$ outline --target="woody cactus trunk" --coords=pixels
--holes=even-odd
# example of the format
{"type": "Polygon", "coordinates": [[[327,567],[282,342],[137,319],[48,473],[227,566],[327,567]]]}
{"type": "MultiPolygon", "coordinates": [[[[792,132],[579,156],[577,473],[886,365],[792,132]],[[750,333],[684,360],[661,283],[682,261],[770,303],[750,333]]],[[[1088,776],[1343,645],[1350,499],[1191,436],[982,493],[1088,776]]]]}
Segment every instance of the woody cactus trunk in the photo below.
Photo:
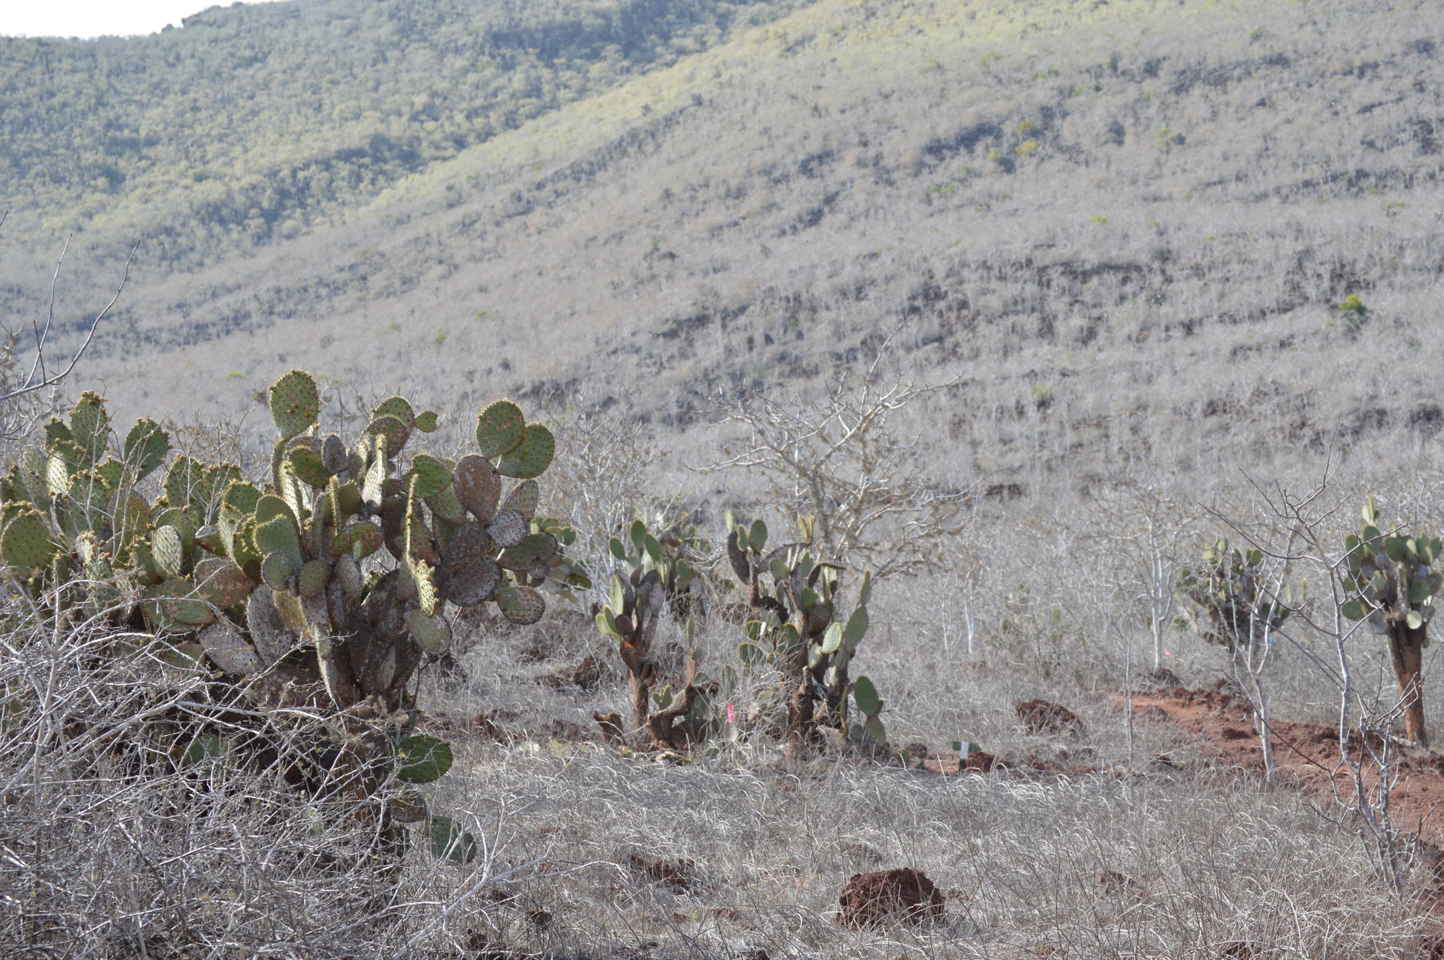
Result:
{"type": "Polygon", "coordinates": [[[1413,536],[1397,531],[1382,533],[1377,508],[1371,496],[1362,509],[1363,526],[1358,534],[1346,537],[1344,584],[1351,594],[1340,610],[1345,617],[1356,621],[1367,620],[1371,628],[1386,636],[1403,706],[1406,736],[1423,748],[1429,745],[1423,700],[1423,650],[1428,644],[1428,627],[1435,609],[1434,600],[1444,583],[1444,576],[1432,568],[1444,550],[1444,543],[1437,537],[1413,536]]]}

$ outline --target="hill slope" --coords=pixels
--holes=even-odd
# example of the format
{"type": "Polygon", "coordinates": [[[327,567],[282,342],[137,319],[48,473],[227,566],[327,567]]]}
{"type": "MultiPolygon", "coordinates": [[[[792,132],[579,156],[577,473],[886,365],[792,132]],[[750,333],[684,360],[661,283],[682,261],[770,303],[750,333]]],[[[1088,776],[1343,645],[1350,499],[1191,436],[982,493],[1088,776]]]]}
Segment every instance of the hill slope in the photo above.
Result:
{"type": "Polygon", "coordinates": [[[888,3],[825,0],[676,64],[534,119],[405,179],[340,221],[190,274],[144,265],[90,366],[126,411],[196,409],[150,372],[190,377],[219,409],[244,410],[256,390],[286,366],[310,366],[365,394],[422,382],[463,410],[496,393],[625,409],[674,430],[694,426],[720,398],[767,386],[805,387],[869,365],[886,342],[886,364],[921,379],[964,378],[935,409],[919,411],[930,435],[948,440],[936,469],[953,484],[995,478],[1076,484],[1140,461],[1165,470],[1276,463],[1405,427],[1431,435],[1441,421],[1426,353],[1441,264],[1437,126],[1443,117],[1439,52],[1418,5],[1193,3],[888,3]],[[1367,367],[1383,342],[1390,344],[1387,381],[1367,367]],[[1364,311],[1337,309],[1353,293],[1364,311]]]}

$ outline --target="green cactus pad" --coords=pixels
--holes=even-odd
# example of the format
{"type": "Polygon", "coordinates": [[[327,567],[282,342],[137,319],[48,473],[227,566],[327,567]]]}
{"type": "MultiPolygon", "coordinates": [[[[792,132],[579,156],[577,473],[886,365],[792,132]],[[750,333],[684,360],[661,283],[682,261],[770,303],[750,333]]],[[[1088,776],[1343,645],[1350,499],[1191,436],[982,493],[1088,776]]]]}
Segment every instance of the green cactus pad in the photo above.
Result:
{"type": "Polygon", "coordinates": [[[332,475],[326,466],[320,454],[309,445],[294,445],[287,451],[286,462],[289,469],[297,478],[311,487],[319,489],[327,485],[332,475]]]}
{"type": "Polygon", "coordinates": [[[149,419],[140,419],[130,430],[123,445],[123,460],[134,468],[137,480],[144,478],[161,465],[170,448],[169,435],[157,423],[149,419]]]}
{"type": "Polygon", "coordinates": [[[524,443],[527,437],[527,427],[521,410],[516,404],[508,400],[498,400],[486,407],[479,415],[476,430],[478,448],[482,456],[492,459],[510,454],[524,443]]]}
{"type": "Polygon", "coordinates": [[[160,615],[158,619],[161,625],[174,629],[192,629],[216,622],[217,618],[215,611],[205,600],[193,595],[195,586],[186,579],[171,578],[148,590],[148,595],[158,600],[160,615]]]}
{"type": "Polygon", "coordinates": [[[490,520],[496,510],[501,495],[501,479],[490,461],[483,457],[474,454],[463,457],[454,468],[454,488],[457,498],[477,519],[484,523],[490,520]]]}
{"type": "Polygon", "coordinates": [[[234,562],[225,557],[206,557],[196,562],[192,575],[199,595],[218,608],[225,609],[235,606],[247,600],[254,584],[234,562]]]}
{"type": "Polygon", "coordinates": [[[299,370],[292,370],[281,377],[271,385],[268,391],[268,405],[274,422],[283,439],[288,439],[305,431],[317,422],[320,408],[318,388],[313,378],[306,372],[299,370]]]}
{"type": "Polygon", "coordinates": [[[545,612],[545,600],[535,589],[502,581],[496,589],[496,600],[498,607],[509,622],[518,625],[529,625],[537,622],[545,612]]]}
{"type": "Polygon", "coordinates": [[[262,582],[269,586],[274,590],[288,589],[291,577],[299,571],[300,566],[293,557],[280,551],[265,554],[260,565],[260,574],[262,582]]]}
{"type": "Polygon", "coordinates": [[[301,596],[309,598],[318,596],[325,590],[330,577],[331,569],[328,563],[324,560],[318,558],[310,560],[303,564],[299,572],[297,586],[301,596]]]}
{"type": "Polygon", "coordinates": [[[438,426],[438,414],[434,411],[424,411],[416,416],[414,427],[419,430],[425,433],[430,433],[436,430],[438,426]]]}
{"type": "Polygon", "coordinates": [[[503,550],[497,560],[498,565],[504,569],[523,572],[531,570],[539,565],[546,566],[558,552],[557,541],[550,534],[536,533],[524,537],[522,541],[503,550]]]}
{"type": "Polygon", "coordinates": [[[324,468],[332,475],[340,474],[345,472],[351,467],[351,455],[341,438],[335,434],[328,434],[323,441],[321,448],[321,456],[324,468]]]}
{"type": "Polygon", "coordinates": [[[70,429],[73,441],[85,454],[91,463],[97,462],[107,447],[112,423],[104,407],[104,400],[97,394],[86,390],[80,397],[70,412],[70,429]]]}
{"type": "Polygon", "coordinates": [[[22,572],[45,569],[58,549],[51,539],[50,526],[43,514],[32,507],[18,510],[6,523],[0,538],[0,556],[11,569],[22,572]]]}
{"type": "Polygon", "coordinates": [[[854,701],[861,712],[870,717],[879,714],[883,706],[883,701],[871,680],[865,676],[859,676],[853,681],[852,690],[854,701]]]}
{"type": "Polygon", "coordinates": [[[540,499],[540,488],[534,480],[527,479],[517,484],[508,495],[502,503],[499,510],[504,511],[514,511],[529,523],[534,516],[540,499]]]}
{"type": "Polygon", "coordinates": [[[412,460],[411,475],[415,478],[414,495],[424,499],[431,498],[452,485],[452,467],[441,459],[426,453],[418,453],[412,460]]]}
{"type": "Polygon", "coordinates": [[[451,748],[446,742],[434,737],[425,735],[414,735],[403,739],[397,748],[398,769],[396,778],[409,783],[428,783],[437,780],[451,768],[453,761],[451,748]]]}
{"type": "Polygon", "coordinates": [[[243,678],[253,676],[263,670],[266,665],[238,628],[227,619],[222,618],[201,630],[198,639],[208,658],[224,673],[243,678]]]}
{"type": "Polygon", "coordinates": [[[414,425],[416,418],[413,406],[406,399],[400,396],[391,396],[383,401],[374,408],[371,414],[372,420],[385,416],[392,416],[409,428],[414,425]]]}
{"type": "Polygon", "coordinates": [[[529,525],[522,515],[512,510],[503,509],[498,511],[486,528],[486,532],[495,543],[502,549],[520,544],[528,533],[529,525]]]}
{"type": "Polygon", "coordinates": [[[291,569],[298,570],[305,561],[296,524],[287,507],[285,513],[271,516],[263,521],[258,513],[254,536],[254,543],[258,552],[267,559],[274,554],[284,555],[291,569]]]}
{"type": "Polygon", "coordinates": [[[222,512],[246,516],[253,514],[262,493],[255,485],[245,481],[238,480],[232,482],[226,487],[221,500],[222,512]]]}
{"type": "Polygon", "coordinates": [[[498,471],[505,476],[522,479],[534,478],[542,474],[551,464],[555,451],[555,440],[549,429],[539,422],[526,425],[523,442],[515,449],[502,457],[498,465],[498,471]]]}
{"type": "Polygon", "coordinates": [[[185,558],[185,550],[180,533],[174,526],[164,525],[158,527],[152,534],[150,540],[151,552],[157,566],[163,575],[170,578],[177,578],[182,576],[185,558]]]}
{"type": "Polygon", "coordinates": [[[174,459],[167,470],[163,483],[163,487],[167,502],[172,506],[184,507],[194,503],[193,496],[201,487],[206,467],[199,461],[187,455],[180,455],[174,459]]]}
{"type": "Polygon", "coordinates": [[[448,483],[442,490],[426,498],[426,503],[431,509],[434,516],[453,524],[460,524],[468,521],[468,512],[456,495],[452,484],[448,483]]]}
{"type": "Polygon", "coordinates": [[[46,489],[49,497],[60,497],[70,492],[73,479],[70,459],[59,451],[50,453],[46,465],[46,489]]]}
{"type": "Polygon", "coordinates": [[[430,845],[433,856],[439,860],[445,860],[453,865],[464,866],[474,861],[478,854],[478,845],[474,837],[458,825],[449,817],[437,815],[431,818],[429,827],[430,845]]]}
{"type": "Polygon", "coordinates": [[[408,630],[413,641],[425,651],[432,654],[439,654],[445,651],[450,644],[452,637],[450,626],[445,619],[439,616],[427,616],[420,609],[407,612],[405,619],[408,630]]]}

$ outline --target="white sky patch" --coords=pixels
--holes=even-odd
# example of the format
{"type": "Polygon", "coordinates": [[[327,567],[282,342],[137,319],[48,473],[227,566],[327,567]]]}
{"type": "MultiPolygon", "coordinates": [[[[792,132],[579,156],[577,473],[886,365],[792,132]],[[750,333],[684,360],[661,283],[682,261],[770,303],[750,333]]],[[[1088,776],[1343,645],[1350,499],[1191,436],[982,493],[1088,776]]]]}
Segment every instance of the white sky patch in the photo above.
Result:
{"type": "Polygon", "coordinates": [[[221,3],[205,0],[0,0],[0,36],[96,37],[142,35],[158,32],[167,25],[180,26],[181,19],[214,6],[228,6],[229,2],[221,3]]]}

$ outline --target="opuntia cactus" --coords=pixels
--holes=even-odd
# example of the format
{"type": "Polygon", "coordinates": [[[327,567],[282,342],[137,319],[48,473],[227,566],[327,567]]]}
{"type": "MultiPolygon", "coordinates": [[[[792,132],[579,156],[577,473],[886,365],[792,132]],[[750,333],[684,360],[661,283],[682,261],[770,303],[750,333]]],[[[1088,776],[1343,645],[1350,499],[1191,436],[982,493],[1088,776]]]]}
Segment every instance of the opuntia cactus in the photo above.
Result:
{"type": "Polygon", "coordinates": [[[1379,513],[1372,497],[1367,499],[1361,511],[1363,525],[1358,534],[1346,537],[1342,582],[1351,595],[1341,606],[1342,616],[1355,621],[1367,620],[1372,628],[1386,635],[1405,710],[1405,734],[1421,746],[1428,746],[1422,691],[1422,649],[1428,645],[1427,629],[1435,609],[1434,599],[1444,584],[1444,575],[1432,568],[1444,550],[1444,542],[1437,537],[1413,536],[1396,530],[1385,534],[1379,526],[1379,513]]]}
{"type": "MultiPolygon", "coordinates": [[[[754,618],[745,625],[746,638],[738,652],[746,664],[765,660],[781,671],[788,689],[788,753],[795,756],[818,737],[818,726],[831,726],[850,736],[885,744],[885,734],[878,713],[882,706],[870,681],[862,685],[864,698],[877,709],[863,711],[868,721],[860,726],[848,723],[849,692],[856,703],[857,684],[849,679],[850,664],[867,629],[871,577],[865,573],[854,611],[843,621],[837,608],[841,565],[814,560],[807,543],[791,543],[766,551],[768,531],[762,520],[744,524],[728,513],[728,557],[737,576],[747,587],[754,618]]],[[[798,526],[805,536],[808,528],[805,521],[798,526]]]]}
{"type": "Polygon", "coordinates": [[[1242,551],[1221,539],[1203,551],[1201,566],[1180,571],[1179,588],[1207,617],[1208,627],[1201,631],[1204,641],[1226,647],[1231,652],[1252,642],[1260,642],[1286,621],[1291,612],[1278,596],[1269,591],[1265,576],[1263,554],[1257,549],[1242,551]]]}

